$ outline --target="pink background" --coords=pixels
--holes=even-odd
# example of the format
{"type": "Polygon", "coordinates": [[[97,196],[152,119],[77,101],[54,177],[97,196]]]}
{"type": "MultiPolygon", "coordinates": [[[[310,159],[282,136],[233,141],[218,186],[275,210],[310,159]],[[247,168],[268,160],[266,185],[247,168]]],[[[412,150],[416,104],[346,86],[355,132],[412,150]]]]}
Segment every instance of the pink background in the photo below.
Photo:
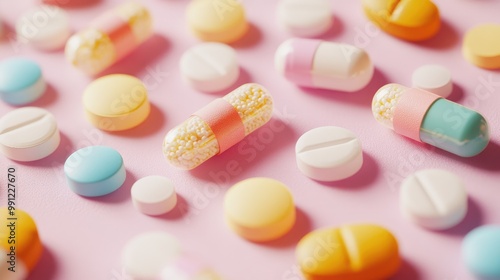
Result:
{"type": "MultiPolygon", "coordinates": [[[[12,25],[22,11],[37,1],[0,1],[0,15],[10,28],[0,44],[0,58],[23,56],[39,61],[50,87],[47,93],[32,105],[48,109],[57,117],[62,139],[59,149],[47,159],[29,163],[17,163],[1,157],[0,172],[6,173],[7,165],[16,165],[18,177],[18,204],[36,219],[46,252],[30,279],[86,280],[91,279],[127,279],[121,276],[120,252],[127,240],[138,234],[153,230],[162,230],[177,236],[186,250],[212,266],[227,279],[250,280],[298,279],[294,256],[295,245],[302,236],[313,229],[336,226],[353,222],[371,222],[380,224],[391,230],[399,240],[404,264],[395,279],[433,279],[452,280],[473,279],[463,265],[460,254],[461,240],[468,231],[482,224],[499,223],[500,173],[500,72],[482,70],[465,61],[461,53],[461,41],[465,31],[476,24],[499,21],[500,1],[444,0],[436,1],[442,13],[443,25],[437,38],[418,44],[401,41],[377,30],[364,16],[360,1],[342,0],[332,1],[336,27],[321,38],[365,48],[376,65],[375,75],[368,87],[355,94],[298,88],[277,74],[273,65],[274,52],[278,45],[291,36],[280,29],[276,21],[276,1],[244,1],[252,28],[246,38],[235,44],[242,70],[238,84],[253,81],[266,86],[274,96],[275,112],[273,121],[236,146],[192,171],[177,170],[166,164],[161,151],[161,143],[166,132],[205,104],[224,93],[208,94],[195,91],[181,81],[178,65],[182,52],[199,42],[186,27],[184,14],[187,0],[144,0],[154,16],[155,35],[135,52],[105,72],[131,74],[143,79],[148,87],[153,110],[146,123],[132,130],[116,133],[99,132],[85,120],[81,103],[82,91],[93,80],[68,65],[61,51],[41,52],[22,44],[12,44],[12,25]],[[370,111],[371,96],[382,85],[391,82],[409,85],[414,68],[427,63],[439,63],[451,69],[455,86],[451,99],[482,112],[490,124],[492,142],[481,155],[470,159],[463,159],[401,137],[376,123],[370,111]],[[288,185],[294,196],[299,213],[297,224],[289,234],[275,242],[256,244],[243,240],[228,229],[223,218],[223,193],[235,182],[254,176],[274,177],[288,185]],[[437,232],[422,229],[403,219],[399,213],[398,190],[401,180],[411,173],[424,168],[441,168],[457,172],[466,183],[470,196],[470,209],[464,221],[453,229],[437,232]],[[310,180],[299,172],[295,164],[294,145],[299,136],[308,130],[322,125],[335,125],[350,129],[360,137],[363,145],[365,162],[360,172],[351,178],[340,182],[324,184],[310,180]],[[90,199],[78,196],[66,186],[62,169],[66,157],[77,149],[93,144],[115,147],[124,157],[128,177],[121,189],[105,197],[90,199]],[[129,193],[132,184],[141,177],[156,174],[167,176],[173,180],[182,199],[179,207],[168,215],[157,217],[144,216],[133,208],[129,193]],[[495,81],[486,86],[488,80],[495,81]]],[[[81,30],[91,18],[123,1],[69,0],[67,7],[73,30],[81,30]]],[[[6,204],[5,174],[1,174],[1,206],[6,204]]],[[[14,108],[0,101],[0,113],[4,114],[14,108]]]]}

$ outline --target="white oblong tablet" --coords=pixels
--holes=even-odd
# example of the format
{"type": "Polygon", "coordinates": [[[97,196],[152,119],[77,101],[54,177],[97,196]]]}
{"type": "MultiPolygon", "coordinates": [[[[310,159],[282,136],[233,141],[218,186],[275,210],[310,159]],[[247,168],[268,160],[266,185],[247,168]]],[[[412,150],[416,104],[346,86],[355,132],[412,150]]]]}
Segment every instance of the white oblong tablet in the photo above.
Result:
{"type": "Polygon", "coordinates": [[[440,230],[450,228],[458,224],[465,217],[467,210],[467,193],[463,181],[455,174],[445,170],[437,169],[427,169],[416,172],[405,179],[402,184],[400,194],[400,205],[403,215],[420,226],[431,229],[440,230]]]}
{"type": "Polygon", "coordinates": [[[12,111],[0,118],[0,152],[10,159],[20,161],[34,161],[46,157],[54,152],[60,144],[60,135],[55,117],[51,113],[44,109],[35,107],[24,107],[12,111]]]}
{"type": "Polygon", "coordinates": [[[18,37],[21,42],[27,42],[34,47],[43,50],[53,50],[62,49],[71,33],[71,30],[68,16],[64,10],[56,6],[50,5],[42,5],[33,8],[23,13],[16,23],[16,32],[18,37]]]}
{"type": "Polygon", "coordinates": [[[296,36],[303,37],[313,37],[318,36],[324,33],[329,29],[330,29],[333,23],[333,19],[331,2],[328,0],[282,0],[278,6],[278,20],[281,26],[286,30],[296,36]]]}
{"type": "Polygon", "coordinates": [[[361,144],[358,138],[350,131],[341,127],[329,126],[324,126],[313,129],[303,134],[298,140],[295,148],[297,165],[300,171],[307,176],[313,179],[321,181],[335,181],[347,178],[358,172],[362,165],[363,161],[363,156],[361,144]]]}
{"type": "Polygon", "coordinates": [[[160,215],[171,211],[175,206],[177,202],[177,197],[173,183],[169,179],[162,176],[149,176],[140,179],[132,185],[131,192],[132,200],[135,207],[141,212],[148,215],[160,215]]]}
{"type": "Polygon", "coordinates": [[[419,88],[436,94],[446,99],[452,92],[453,88],[453,84],[450,71],[446,67],[439,65],[433,64],[428,65],[424,65],[418,68],[413,72],[412,79],[413,87],[419,88]]]}
{"type": "Polygon", "coordinates": [[[182,76],[191,86],[197,90],[205,92],[214,92],[223,90],[235,83],[239,76],[240,72],[235,49],[225,44],[213,42],[202,43],[187,50],[182,56],[180,62],[180,68],[182,76]]]}
{"type": "Polygon", "coordinates": [[[177,239],[171,235],[163,232],[157,231],[159,232],[152,232],[144,233],[133,238],[127,242],[122,252],[122,264],[126,273],[133,279],[158,279],[166,266],[181,255],[181,246],[177,239]]]}

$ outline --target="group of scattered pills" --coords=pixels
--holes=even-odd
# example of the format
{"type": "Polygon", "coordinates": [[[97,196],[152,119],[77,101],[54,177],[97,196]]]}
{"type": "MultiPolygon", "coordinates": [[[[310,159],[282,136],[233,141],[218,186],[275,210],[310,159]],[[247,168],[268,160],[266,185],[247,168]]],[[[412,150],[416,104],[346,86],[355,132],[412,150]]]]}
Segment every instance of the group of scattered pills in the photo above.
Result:
{"type": "MultiPolygon", "coordinates": [[[[416,69],[412,77],[413,89],[392,83],[379,89],[373,98],[372,111],[376,120],[400,134],[464,157],[478,155],[490,141],[487,122],[480,114],[446,99],[454,91],[450,71],[440,65],[427,65],[416,69]],[[459,110],[467,117],[460,128],[450,129],[440,115],[443,110],[459,110]]],[[[65,47],[66,57],[71,64],[90,75],[96,75],[132,51],[152,35],[152,19],[147,9],[138,3],[126,3],[97,18],[85,29],[70,37],[69,18],[62,9],[52,6],[39,7],[54,14],[43,31],[30,36],[29,20],[38,10],[28,11],[16,25],[16,32],[36,48],[50,50],[65,47]]],[[[229,148],[270,120],[273,106],[271,94],[261,85],[252,83],[243,85],[199,110],[166,134],[162,148],[168,163],[182,169],[192,169],[229,148]]],[[[398,270],[401,261],[396,238],[382,226],[370,224],[353,224],[310,232],[298,243],[296,253],[301,271],[307,279],[377,279],[390,277],[398,270]],[[322,240],[334,241],[338,246],[320,260],[314,259],[322,240]]],[[[236,51],[228,45],[244,37],[251,25],[246,20],[243,4],[235,1],[231,11],[222,17],[209,0],[194,0],[187,7],[188,24],[195,35],[205,42],[186,50],[180,60],[180,70],[185,81],[199,91],[216,92],[225,90],[237,81],[240,73],[236,51]]],[[[304,38],[294,38],[283,42],[275,52],[275,67],[286,79],[300,86],[350,92],[362,90],[372,79],[374,67],[368,53],[354,46],[304,38]]],[[[233,185],[226,194],[224,202],[225,219],[232,230],[243,238],[256,242],[265,242],[282,237],[294,227],[296,216],[294,200],[286,185],[271,178],[251,178],[233,185]]],[[[437,230],[447,229],[461,223],[467,212],[467,192],[462,180],[450,172],[434,169],[418,171],[407,178],[401,186],[400,206],[403,216],[422,227],[437,230]]],[[[83,92],[83,105],[86,117],[91,124],[102,130],[115,131],[130,129],[146,121],[150,111],[146,88],[140,80],[128,75],[114,74],[95,79],[83,92]]],[[[355,175],[363,165],[362,142],[350,131],[341,127],[326,126],[313,129],[300,136],[295,147],[297,166],[304,175],[318,181],[339,181],[355,175]]],[[[138,279],[220,279],[216,273],[183,252],[177,240],[166,233],[152,232],[135,237],[123,249],[123,262],[128,274],[138,279]]],[[[58,148],[60,136],[55,117],[43,108],[21,107],[0,117],[0,151],[8,158],[18,161],[33,161],[49,156],[58,148]]],[[[110,147],[91,146],[76,151],[67,158],[64,168],[69,188],[79,195],[92,197],[106,195],[119,189],[126,179],[125,163],[119,152],[110,147]]],[[[436,36],[440,26],[440,14],[435,4],[428,0],[399,1],[363,0],[364,9],[369,19],[387,33],[405,40],[420,41],[436,36]]],[[[17,58],[0,61],[0,98],[11,105],[24,106],[40,98],[46,90],[41,68],[31,60],[17,58]]],[[[329,30],[333,23],[329,1],[320,0],[282,0],[278,6],[278,19],[282,27],[297,37],[315,37],[329,30]]],[[[463,241],[464,259],[469,268],[479,276],[500,277],[500,226],[482,226],[470,232],[463,241]]],[[[161,215],[175,209],[177,198],[173,182],[163,176],[147,176],[136,181],[131,189],[132,204],[141,212],[148,215],[161,215]]],[[[500,26],[482,25],[469,30],[463,41],[464,58],[477,66],[490,69],[500,68],[500,26]]],[[[18,219],[25,221],[19,231],[24,241],[19,256],[23,262],[21,280],[29,273],[41,255],[42,247],[35,224],[28,214],[18,209],[18,219]]],[[[2,240],[0,249],[8,251],[10,246],[2,240]]],[[[0,233],[8,234],[8,227],[1,226],[0,233]]],[[[7,209],[2,209],[1,215],[7,215],[7,209]]]]}

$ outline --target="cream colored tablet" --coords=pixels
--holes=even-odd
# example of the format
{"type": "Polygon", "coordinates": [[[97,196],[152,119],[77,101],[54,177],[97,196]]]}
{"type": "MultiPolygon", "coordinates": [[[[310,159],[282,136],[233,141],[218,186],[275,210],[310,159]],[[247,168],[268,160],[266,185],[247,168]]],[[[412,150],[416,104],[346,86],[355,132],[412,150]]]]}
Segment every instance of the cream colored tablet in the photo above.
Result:
{"type": "Polygon", "coordinates": [[[281,0],[278,5],[278,20],[283,29],[284,29],[296,36],[303,37],[312,37],[321,35],[331,28],[333,21],[332,8],[331,1],[327,0],[281,0]]]}
{"type": "Polygon", "coordinates": [[[451,72],[445,67],[440,65],[432,64],[424,65],[418,68],[413,72],[412,79],[413,87],[428,91],[436,94],[446,99],[452,92],[453,88],[453,84],[451,76],[451,72]]]}
{"type": "Polygon", "coordinates": [[[143,178],[142,178],[135,182],[131,189],[131,194],[133,203],[136,209],[145,214],[150,215],[160,215],[171,211],[175,206],[177,202],[177,197],[174,186],[170,179],[162,176],[148,176],[143,178]]]}

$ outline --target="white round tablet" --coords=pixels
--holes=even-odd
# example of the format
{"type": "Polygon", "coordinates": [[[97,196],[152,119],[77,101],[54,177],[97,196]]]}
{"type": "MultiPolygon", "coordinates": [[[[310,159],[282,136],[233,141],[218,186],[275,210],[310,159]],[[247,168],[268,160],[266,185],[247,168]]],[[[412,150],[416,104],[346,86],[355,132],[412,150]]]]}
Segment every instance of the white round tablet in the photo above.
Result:
{"type": "Polygon", "coordinates": [[[131,189],[131,193],[133,204],[140,212],[149,215],[160,215],[171,211],[175,206],[177,202],[177,197],[173,183],[169,179],[162,176],[148,176],[141,179],[134,183],[131,189]]]}
{"type": "Polygon", "coordinates": [[[122,252],[122,264],[126,273],[133,279],[158,279],[161,275],[165,267],[171,262],[180,256],[181,252],[181,246],[177,239],[171,235],[163,232],[157,231],[159,232],[152,232],[144,233],[133,238],[127,242],[122,252]]]}
{"type": "Polygon", "coordinates": [[[333,20],[331,1],[327,0],[282,0],[278,5],[278,20],[281,26],[289,32],[296,36],[303,37],[313,37],[321,35],[331,28],[333,20]]]}
{"type": "Polygon", "coordinates": [[[16,23],[16,33],[20,42],[26,42],[39,49],[46,50],[52,50],[61,49],[65,44],[70,35],[71,31],[69,22],[69,18],[64,10],[56,6],[48,5],[42,5],[31,9],[22,14],[16,23]]]}
{"type": "Polygon", "coordinates": [[[453,88],[453,84],[451,76],[451,72],[446,68],[440,65],[431,64],[429,65],[424,65],[418,68],[413,72],[412,79],[413,87],[425,90],[436,94],[446,99],[452,92],[453,88]]]}
{"type": "Polygon", "coordinates": [[[45,109],[34,107],[24,107],[12,111],[0,118],[0,152],[10,159],[20,161],[34,161],[46,157],[54,152],[60,144],[60,135],[55,117],[45,109]]]}
{"type": "Polygon", "coordinates": [[[212,42],[198,44],[185,51],[180,60],[180,68],[182,76],[191,86],[197,90],[207,92],[214,92],[223,90],[235,83],[239,76],[240,72],[235,49],[225,44],[212,42]]]}
{"type": "Polygon", "coordinates": [[[363,156],[361,144],[358,138],[350,131],[341,127],[329,126],[324,126],[313,129],[303,134],[298,140],[295,147],[297,165],[300,171],[307,176],[313,179],[321,181],[335,181],[347,178],[358,172],[362,165],[363,161],[363,156]]]}
{"type": "Polygon", "coordinates": [[[467,210],[467,193],[463,182],[458,176],[448,171],[437,169],[427,169],[416,172],[405,179],[402,184],[400,192],[400,205],[403,215],[412,221],[421,226],[426,228],[438,230],[450,228],[458,224],[465,217],[467,210]]]}

